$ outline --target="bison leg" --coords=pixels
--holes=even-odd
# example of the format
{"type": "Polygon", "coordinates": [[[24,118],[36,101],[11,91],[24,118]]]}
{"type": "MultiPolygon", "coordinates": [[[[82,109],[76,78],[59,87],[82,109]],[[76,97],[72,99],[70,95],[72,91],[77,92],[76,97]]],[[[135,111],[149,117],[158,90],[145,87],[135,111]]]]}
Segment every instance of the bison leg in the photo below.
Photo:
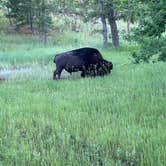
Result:
{"type": "Polygon", "coordinates": [[[87,70],[85,65],[83,65],[81,70],[79,71],[83,71],[81,73],[81,77],[83,77],[83,79],[86,75],[86,72],[87,70]]]}
{"type": "Polygon", "coordinates": [[[98,64],[95,64],[93,67],[93,73],[94,75],[92,76],[96,77],[98,72],[98,64]]]}
{"type": "Polygon", "coordinates": [[[82,71],[81,73],[81,77],[83,77],[84,79],[85,75],[85,71],[82,71]]]}
{"type": "Polygon", "coordinates": [[[53,80],[57,79],[57,70],[55,70],[53,74],[53,80]]]}
{"type": "Polygon", "coordinates": [[[60,70],[56,69],[53,74],[53,79],[55,80],[56,79],[60,79],[60,74],[61,76],[62,69],[58,69],[60,70]],[[58,77],[57,78],[57,76],[58,76],[58,77]]]}

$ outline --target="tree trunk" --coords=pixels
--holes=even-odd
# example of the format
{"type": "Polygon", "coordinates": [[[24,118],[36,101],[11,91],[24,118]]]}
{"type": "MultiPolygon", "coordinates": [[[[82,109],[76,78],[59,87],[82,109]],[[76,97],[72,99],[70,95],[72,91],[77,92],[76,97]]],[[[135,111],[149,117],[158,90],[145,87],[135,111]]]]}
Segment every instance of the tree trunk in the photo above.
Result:
{"type": "Polygon", "coordinates": [[[9,8],[7,8],[8,19],[9,21],[10,26],[12,26],[13,25],[11,17],[9,13],[10,13],[9,10],[9,8]]]}
{"type": "Polygon", "coordinates": [[[30,28],[32,34],[34,34],[33,23],[33,13],[34,7],[32,1],[33,0],[29,0],[28,2],[27,0],[27,6],[28,10],[27,8],[28,18],[28,22],[27,23],[29,24],[30,28]]]}
{"type": "Polygon", "coordinates": [[[103,0],[99,0],[99,7],[101,20],[103,29],[103,47],[106,48],[107,48],[108,44],[108,37],[107,33],[108,33],[107,29],[107,25],[105,16],[104,11],[104,4],[103,0]]]}
{"type": "Polygon", "coordinates": [[[129,18],[128,17],[127,24],[127,32],[129,36],[130,34],[130,23],[131,23],[129,18]]]}
{"type": "Polygon", "coordinates": [[[30,25],[31,33],[34,34],[33,23],[33,22],[32,9],[31,11],[30,9],[30,21],[29,19],[30,25]]]}
{"type": "Polygon", "coordinates": [[[127,22],[127,32],[129,36],[130,34],[130,30],[131,16],[131,6],[130,2],[131,4],[130,0],[128,0],[128,9],[127,22]]]}
{"type": "Polygon", "coordinates": [[[110,4],[110,9],[108,17],[108,20],[110,25],[112,38],[112,42],[115,48],[119,48],[120,44],[119,43],[119,38],[117,26],[115,17],[114,12],[113,6],[114,5],[110,4]]]}

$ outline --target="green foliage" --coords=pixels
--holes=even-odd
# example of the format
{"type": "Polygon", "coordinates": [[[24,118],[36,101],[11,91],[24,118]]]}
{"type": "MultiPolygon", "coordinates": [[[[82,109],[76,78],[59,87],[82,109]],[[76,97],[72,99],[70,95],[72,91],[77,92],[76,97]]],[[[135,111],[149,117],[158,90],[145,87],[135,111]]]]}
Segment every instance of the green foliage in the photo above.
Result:
{"type": "Polygon", "coordinates": [[[17,26],[18,27],[22,25],[30,25],[30,27],[33,34],[34,27],[39,29],[38,30],[38,31],[44,33],[48,32],[49,27],[52,25],[52,19],[50,15],[54,11],[55,5],[53,1],[43,0],[32,0],[28,1],[24,0],[9,0],[5,3],[5,7],[8,9],[7,16],[8,18],[12,19],[12,20],[17,26]]]}
{"type": "Polygon", "coordinates": [[[165,0],[158,0],[160,1],[155,1],[145,2],[145,5],[147,5],[146,10],[143,10],[144,16],[142,17],[140,17],[141,24],[140,25],[140,30],[142,34],[143,35],[150,36],[161,37],[162,33],[164,33],[166,29],[166,4],[165,0]]]}
{"type": "Polygon", "coordinates": [[[147,62],[147,63],[151,61],[154,62],[158,61],[157,60],[161,61],[165,61],[165,46],[166,40],[163,38],[157,39],[154,37],[150,37],[146,38],[144,37],[141,41],[141,51],[136,53],[135,51],[132,55],[132,56],[134,59],[134,63],[140,63],[141,61],[143,62],[147,62]]]}
{"type": "Polygon", "coordinates": [[[166,47],[162,47],[161,50],[161,54],[160,52],[158,60],[161,61],[166,61],[166,47]]]}
{"type": "MultiPolygon", "coordinates": [[[[158,56],[158,60],[162,60],[165,61],[165,51],[166,39],[164,35],[162,34],[165,32],[166,28],[166,8],[165,1],[163,0],[159,1],[142,2],[145,5],[143,9],[140,11],[144,14],[140,17],[139,18],[140,23],[138,27],[138,28],[135,29],[134,32],[133,38],[140,43],[141,47],[141,48],[140,52],[136,53],[135,52],[132,56],[135,60],[134,59],[135,63],[137,63],[141,61],[146,62],[150,62],[153,57],[157,55],[158,56]]],[[[143,6],[142,3],[141,6],[143,6]]]]}
{"type": "Polygon", "coordinates": [[[137,64],[140,63],[141,59],[141,56],[139,55],[137,54],[139,53],[133,52],[132,55],[133,60],[134,58],[133,63],[137,64]]]}

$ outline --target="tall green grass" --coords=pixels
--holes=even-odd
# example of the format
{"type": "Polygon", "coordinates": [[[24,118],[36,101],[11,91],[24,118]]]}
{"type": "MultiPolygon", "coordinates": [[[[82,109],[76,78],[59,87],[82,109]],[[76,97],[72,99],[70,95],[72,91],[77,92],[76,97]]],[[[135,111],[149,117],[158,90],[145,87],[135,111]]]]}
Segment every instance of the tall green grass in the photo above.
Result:
{"type": "MultiPolygon", "coordinates": [[[[166,104],[165,100],[166,96],[166,78],[165,73],[166,67],[165,63],[147,64],[136,65],[132,64],[129,56],[132,49],[138,49],[133,46],[128,46],[124,45],[120,50],[115,50],[111,48],[104,50],[100,47],[99,48],[106,59],[113,61],[114,67],[112,74],[103,77],[89,78],[72,77],[58,81],[51,80],[54,67],[51,60],[45,64],[49,58],[51,59],[55,51],[59,52],[77,47],[72,43],[65,47],[65,44],[61,46],[55,46],[51,45],[38,47],[33,46],[32,50],[28,51],[30,56],[21,57],[21,50],[28,47],[30,44],[20,45],[20,50],[14,49],[14,54],[11,50],[6,50],[6,54],[1,54],[1,65],[6,65],[10,68],[13,64],[9,61],[13,58],[16,58],[15,65],[28,65],[27,71],[22,69],[13,71],[8,80],[0,81],[0,165],[76,165],[80,166],[91,165],[121,166],[125,165],[144,166],[162,166],[166,165],[166,134],[165,130],[166,122],[166,104]],[[5,60],[4,56],[8,57],[5,60]]],[[[80,46],[85,44],[79,43],[80,46]]],[[[97,47],[95,44],[91,46],[97,47]]]]}
{"type": "Polygon", "coordinates": [[[50,37],[49,36],[48,43],[45,45],[39,41],[41,40],[37,36],[5,35],[1,35],[0,40],[1,38],[0,47],[0,68],[6,68],[8,69],[4,71],[0,71],[0,77],[6,78],[10,77],[24,77],[26,78],[31,76],[35,78],[37,77],[41,78],[41,77],[52,78],[52,74],[54,69],[55,69],[53,62],[54,55],[61,52],[81,47],[91,46],[92,47],[96,47],[95,43],[93,43],[93,36],[89,41],[85,40],[84,42],[86,35],[82,35],[77,33],[71,32],[69,34],[65,33],[62,35],[61,33],[58,37],[54,36],[50,37]],[[13,68],[17,68],[20,70],[13,70],[13,68]],[[21,66],[22,70],[19,69],[21,66]],[[39,76],[37,76],[38,74],[40,72],[39,76]],[[47,77],[46,75],[47,72],[47,77]]]}
{"type": "Polygon", "coordinates": [[[70,32],[62,34],[58,37],[54,36],[49,38],[48,41],[47,45],[44,45],[37,36],[31,36],[9,35],[0,35],[0,66],[13,66],[30,64],[35,63],[47,63],[51,61],[52,62],[55,54],[69,50],[78,48],[83,47],[94,47],[99,49],[102,53],[104,57],[110,59],[114,56],[118,57],[117,59],[118,63],[123,63],[124,56],[129,58],[130,55],[133,50],[138,49],[138,46],[131,43],[123,43],[122,47],[118,50],[116,50],[111,46],[106,50],[102,49],[102,45],[100,35],[95,35],[89,36],[89,34],[83,34],[71,32],[69,33],[70,32]],[[123,61],[119,61],[118,59],[121,59],[122,57],[123,61]]]}

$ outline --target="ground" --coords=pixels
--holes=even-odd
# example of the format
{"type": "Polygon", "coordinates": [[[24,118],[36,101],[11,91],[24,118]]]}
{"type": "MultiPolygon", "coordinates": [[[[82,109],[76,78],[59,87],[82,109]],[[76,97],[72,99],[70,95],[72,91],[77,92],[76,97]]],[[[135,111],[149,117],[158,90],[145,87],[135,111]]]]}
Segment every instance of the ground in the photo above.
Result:
{"type": "Polygon", "coordinates": [[[109,165],[113,165],[117,166],[126,165],[150,165],[157,166],[166,164],[166,134],[165,130],[166,122],[166,105],[165,101],[166,95],[166,75],[165,77],[166,66],[164,62],[138,65],[133,64],[130,55],[131,51],[135,49],[135,45],[125,44],[118,51],[111,48],[104,50],[97,46],[105,58],[113,62],[114,68],[111,75],[93,78],[80,78],[77,74],[67,78],[65,73],[63,74],[65,78],[59,81],[53,81],[52,78],[54,67],[53,61],[54,53],[68,50],[81,45],[68,46],[67,48],[58,46],[33,46],[29,44],[20,46],[21,40],[18,36],[18,44],[8,44],[7,41],[1,46],[0,57],[0,76],[4,78],[0,82],[0,165],[109,165]]]}

